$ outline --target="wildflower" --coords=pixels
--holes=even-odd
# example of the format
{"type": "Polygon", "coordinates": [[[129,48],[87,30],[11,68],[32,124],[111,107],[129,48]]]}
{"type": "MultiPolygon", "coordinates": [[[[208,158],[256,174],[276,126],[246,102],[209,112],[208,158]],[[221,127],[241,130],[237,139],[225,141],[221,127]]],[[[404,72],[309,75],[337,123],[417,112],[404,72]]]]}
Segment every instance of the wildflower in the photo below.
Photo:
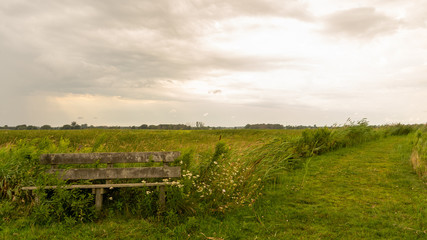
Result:
{"type": "Polygon", "coordinates": [[[140,181],[145,184],[147,182],[144,180],[140,181]]]}
{"type": "Polygon", "coordinates": [[[222,189],[222,192],[225,193],[227,191],[224,189],[222,189]]]}
{"type": "Polygon", "coordinates": [[[147,196],[148,195],[152,193],[150,191],[146,191],[147,196]]]}
{"type": "Polygon", "coordinates": [[[168,182],[170,180],[166,178],[162,180],[164,181],[162,182],[168,182]]]}
{"type": "Polygon", "coordinates": [[[114,188],[112,187],[108,188],[111,190],[114,188]]]}
{"type": "Polygon", "coordinates": [[[113,200],[113,197],[109,197],[109,200],[113,200]]]}
{"type": "Polygon", "coordinates": [[[217,161],[212,162],[217,165],[218,164],[217,161]]]}

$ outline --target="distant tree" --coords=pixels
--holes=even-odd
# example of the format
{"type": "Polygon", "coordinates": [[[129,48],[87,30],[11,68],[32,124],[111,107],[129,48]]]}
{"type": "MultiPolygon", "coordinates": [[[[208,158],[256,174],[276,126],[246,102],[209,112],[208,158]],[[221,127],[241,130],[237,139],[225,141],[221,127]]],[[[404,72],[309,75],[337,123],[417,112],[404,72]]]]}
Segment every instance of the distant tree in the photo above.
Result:
{"type": "Polygon", "coordinates": [[[43,130],[49,130],[53,128],[49,125],[44,125],[39,128],[43,130]]]}
{"type": "Polygon", "coordinates": [[[262,123],[264,124],[248,124],[243,128],[248,129],[284,129],[284,126],[280,124],[268,124],[262,123]]]}
{"type": "Polygon", "coordinates": [[[27,125],[23,124],[22,125],[18,125],[14,128],[17,130],[26,130],[27,129],[27,125]]]}
{"type": "Polygon", "coordinates": [[[29,125],[29,127],[28,125],[26,129],[29,130],[38,130],[38,127],[31,125],[29,125]]]}
{"type": "Polygon", "coordinates": [[[197,121],[196,124],[196,128],[199,128],[200,129],[205,127],[205,124],[202,122],[197,121]]]}
{"type": "Polygon", "coordinates": [[[71,123],[71,129],[81,129],[81,126],[79,125],[74,121],[71,123]]]}
{"type": "Polygon", "coordinates": [[[64,125],[59,129],[66,130],[72,129],[72,126],[68,124],[64,125]]]}
{"type": "Polygon", "coordinates": [[[143,124],[138,128],[143,129],[148,129],[149,126],[147,124],[143,124]]]}

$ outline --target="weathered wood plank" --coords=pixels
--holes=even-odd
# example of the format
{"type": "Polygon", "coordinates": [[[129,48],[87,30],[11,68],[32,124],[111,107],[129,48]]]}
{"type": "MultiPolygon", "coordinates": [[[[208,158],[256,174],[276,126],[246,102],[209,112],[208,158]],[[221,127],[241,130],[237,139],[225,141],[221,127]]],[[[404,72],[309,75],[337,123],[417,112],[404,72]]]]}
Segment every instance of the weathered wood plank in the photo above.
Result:
{"type": "MultiPolygon", "coordinates": [[[[133,187],[152,186],[156,186],[173,185],[177,183],[169,182],[156,182],[154,183],[126,183],[106,184],[85,184],[75,185],[55,186],[43,186],[43,189],[54,189],[60,187],[60,188],[69,189],[73,189],[77,188],[84,189],[111,188],[133,187]]],[[[39,187],[34,186],[31,186],[27,187],[22,187],[22,190],[35,190],[39,187]]]]}
{"type": "Polygon", "coordinates": [[[136,163],[159,162],[173,162],[176,158],[180,156],[180,152],[114,152],[110,153],[71,153],[45,154],[41,155],[40,160],[40,164],[82,164],[105,163],[136,163]]]}
{"type": "Polygon", "coordinates": [[[46,172],[51,173],[58,173],[58,177],[65,180],[92,179],[124,179],[147,178],[172,178],[181,177],[181,167],[151,167],[129,168],[96,168],[62,169],[51,169],[46,172]]]}

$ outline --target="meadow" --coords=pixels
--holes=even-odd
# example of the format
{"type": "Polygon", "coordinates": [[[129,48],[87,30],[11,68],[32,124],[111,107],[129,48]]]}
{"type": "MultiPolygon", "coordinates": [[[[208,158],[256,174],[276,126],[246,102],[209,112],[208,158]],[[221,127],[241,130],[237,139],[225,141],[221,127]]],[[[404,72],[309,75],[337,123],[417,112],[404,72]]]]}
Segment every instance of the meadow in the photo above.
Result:
{"type": "Polygon", "coordinates": [[[399,125],[373,128],[364,120],[357,122],[351,122],[340,128],[323,128],[304,130],[103,130],[96,129],[66,130],[0,131],[0,219],[0,236],[4,238],[24,238],[28,239],[53,236],[59,239],[84,238],[130,239],[144,237],[148,239],[197,239],[316,238],[359,237],[397,238],[401,236],[414,238],[426,236],[427,199],[425,180],[420,173],[421,165],[412,169],[409,159],[415,148],[421,162],[425,161],[425,128],[399,125]],[[174,163],[183,167],[182,178],[176,186],[170,186],[167,191],[167,212],[159,215],[157,207],[157,193],[156,188],[115,189],[104,195],[105,207],[101,213],[95,212],[92,195],[89,191],[75,190],[40,191],[40,202],[36,204],[32,195],[19,189],[26,185],[66,184],[44,173],[45,169],[38,164],[39,154],[66,152],[129,152],[134,151],[181,151],[182,156],[174,163]],[[375,191],[392,202],[382,205],[375,202],[372,196],[375,191]],[[411,209],[401,210],[398,205],[412,204],[411,209]],[[398,224],[399,219],[401,226],[392,228],[383,221],[398,224]],[[355,223],[363,218],[370,220],[366,225],[355,223]],[[379,181],[377,185],[369,185],[368,178],[379,181]],[[396,184],[404,186],[401,192],[393,188],[396,184]],[[396,216],[388,212],[394,210],[404,216],[396,216]],[[377,207],[378,211],[374,208],[366,210],[368,203],[377,207]],[[354,188],[364,184],[368,185],[354,192],[354,188]],[[371,169],[371,174],[366,175],[365,169],[371,169]],[[392,183],[389,178],[401,181],[392,183]],[[376,218],[371,218],[369,214],[376,214],[376,218]],[[407,200],[401,203],[399,199],[407,200]]]}

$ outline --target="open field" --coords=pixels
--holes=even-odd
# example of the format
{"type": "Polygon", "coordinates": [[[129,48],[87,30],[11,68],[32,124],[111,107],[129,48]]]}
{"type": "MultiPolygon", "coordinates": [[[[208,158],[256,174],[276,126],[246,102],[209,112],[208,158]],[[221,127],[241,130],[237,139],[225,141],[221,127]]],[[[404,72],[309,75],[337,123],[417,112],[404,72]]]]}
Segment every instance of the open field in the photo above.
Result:
{"type": "MultiPolygon", "coordinates": [[[[64,131],[16,131],[0,132],[0,153],[3,190],[8,189],[13,194],[11,199],[6,190],[2,192],[0,215],[3,221],[0,225],[0,237],[7,239],[67,238],[82,239],[104,238],[109,239],[133,239],[137,238],[156,239],[317,239],[321,238],[368,239],[424,239],[427,235],[427,190],[425,182],[413,171],[410,160],[415,135],[391,136],[384,131],[368,130],[364,127],[356,126],[355,130],[313,130],[309,132],[282,130],[160,131],[110,130],[64,131]],[[5,163],[6,156],[18,160],[22,154],[28,162],[36,161],[41,152],[162,151],[182,151],[188,159],[182,159],[189,172],[203,175],[203,167],[217,161],[214,175],[205,174],[206,179],[209,175],[214,180],[192,180],[191,184],[200,185],[208,182],[214,194],[209,197],[198,195],[196,189],[180,190],[179,194],[172,189],[173,195],[194,209],[187,209],[183,206],[169,206],[170,211],[162,216],[126,205],[126,201],[142,204],[131,195],[140,193],[118,192],[111,193],[115,201],[107,202],[105,211],[100,215],[87,217],[81,222],[66,211],[56,218],[43,218],[41,210],[31,202],[31,198],[13,187],[21,184],[5,174],[13,168],[5,163]],[[358,130],[365,141],[350,142],[343,137],[350,135],[354,139],[358,130]],[[245,183],[229,189],[229,181],[235,181],[243,179],[245,183]],[[228,197],[221,191],[225,190],[232,192],[228,197]],[[240,204],[235,203],[236,197],[244,201],[240,204]],[[237,170],[233,172],[228,166],[234,166],[237,170]]],[[[31,178],[28,173],[21,173],[15,169],[24,178],[31,178]]],[[[172,204],[177,199],[169,199],[172,204]]]]}

